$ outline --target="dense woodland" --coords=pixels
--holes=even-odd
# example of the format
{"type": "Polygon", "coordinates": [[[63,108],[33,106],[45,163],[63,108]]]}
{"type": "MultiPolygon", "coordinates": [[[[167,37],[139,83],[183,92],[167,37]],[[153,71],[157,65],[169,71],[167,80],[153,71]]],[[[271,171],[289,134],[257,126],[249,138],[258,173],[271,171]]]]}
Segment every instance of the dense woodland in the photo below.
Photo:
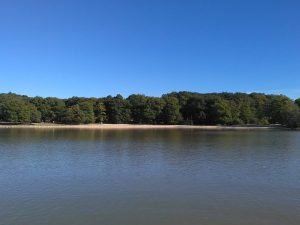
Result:
{"type": "Polygon", "coordinates": [[[107,123],[158,124],[181,124],[204,125],[245,125],[252,124],[259,125],[280,124],[292,128],[300,127],[300,98],[295,101],[283,95],[269,95],[258,93],[247,94],[243,93],[218,93],[204,94],[188,92],[174,92],[158,97],[149,97],[144,95],[136,94],[131,95],[127,98],[123,98],[121,95],[102,97],[104,98],[92,98],[74,97],[66,99],[62,99],[51,97],[46,98],[22,96],[11,93],[5,94],[0,94],[0,122],[33,123],[45,122],[69,124],[107,123]]]}

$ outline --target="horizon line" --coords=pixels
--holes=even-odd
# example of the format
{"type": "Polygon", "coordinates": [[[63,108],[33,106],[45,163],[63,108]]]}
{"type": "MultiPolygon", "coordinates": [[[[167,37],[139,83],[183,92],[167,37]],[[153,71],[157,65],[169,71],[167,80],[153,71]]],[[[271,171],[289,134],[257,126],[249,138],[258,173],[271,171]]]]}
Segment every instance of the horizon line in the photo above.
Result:
{"type": "Polygon", "coordinates": [[[189,91],[183,90],[185,91],[172,91],[161,94],[159,96],[155,95],[148,95],[144,93],[134,93],[127,95],[119,93],[111,94],[100,96],[84,96],[74,95],[66,97],[52,96],[46,95],[48,96],[42,95],[31,95],[20,93],[10,91],[8,92],[1,92],[0,94],[13,94],[21,96],[24,96],[32,98],[37,97],[46,98],[50,98],[67,99],[75,97],[82,98],[105,98],[109,96],[116,97],[114,96],[120,95],[124,98],[127,98],[132,95],[143,95],[147,97],[157,97],[159,98],[165,95],[173,93],[182,93],[186,92],[187,93],[191,93],[203,95],[216,94],[226,94],[224,93],[233,94],[244,94],[248,95],[255,94],[260,94],[274,96],[284,96],[289,98],[293,100],[300,98],[300,96],[295,98],[292,97],[288,95],[281,93],[272,93],[255,91],[251,92],[247,91],[248,92],[238,91],[224,91],[216,92],[218,91],[210,92],[205,92],[189,91]]]}

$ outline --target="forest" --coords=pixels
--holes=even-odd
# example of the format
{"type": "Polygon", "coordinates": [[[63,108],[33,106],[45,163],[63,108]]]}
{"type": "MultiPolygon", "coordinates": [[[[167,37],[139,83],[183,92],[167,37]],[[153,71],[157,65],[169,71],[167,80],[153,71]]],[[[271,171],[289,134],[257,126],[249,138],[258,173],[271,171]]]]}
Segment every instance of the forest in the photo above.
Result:
{"type": "Polygon", "coordinates": [[[262,125],[279,124],[291,128],[295,128],[300,127],[300,99],[293,100],[283,95],[270,95],[259,93],[253,93],[249,94],[241,93],[213,93],[205,94],[190,92],[173,92],[157,97],[151,97],[140,94],[133,94],[125,98],[120,95],[97,98],[73,97],[67,99],[63,99],[52,97],[31,97],[10,93],[0,94],[0,122],[25,123],[38,123],[42,122],[49,123],[72,124],[106,123],[121,124],[119,123],[138,124],[177,124],[200,125],[262,125]]]}

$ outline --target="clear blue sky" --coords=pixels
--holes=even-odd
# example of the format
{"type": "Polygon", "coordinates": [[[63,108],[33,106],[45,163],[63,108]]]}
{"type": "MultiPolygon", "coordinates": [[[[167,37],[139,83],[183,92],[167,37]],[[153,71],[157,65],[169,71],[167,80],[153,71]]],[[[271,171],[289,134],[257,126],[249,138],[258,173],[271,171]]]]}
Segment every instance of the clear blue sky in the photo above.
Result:
{"type": "Polygon", "coordinates": [[[159,96],[163,93],[182,90],[201,92],[215,92],[230,91],[278,93],[285,94],[293,98],[300,97],[300,0],[197,0],[193,1],[185,0],[135,0],[47,0],[0,0],[0,92],[13,92],[30,95],[66,97],[75,96],[102,96],[120,94],[126,96],[132,93],[143,93],[147,95],[159,96]]]}

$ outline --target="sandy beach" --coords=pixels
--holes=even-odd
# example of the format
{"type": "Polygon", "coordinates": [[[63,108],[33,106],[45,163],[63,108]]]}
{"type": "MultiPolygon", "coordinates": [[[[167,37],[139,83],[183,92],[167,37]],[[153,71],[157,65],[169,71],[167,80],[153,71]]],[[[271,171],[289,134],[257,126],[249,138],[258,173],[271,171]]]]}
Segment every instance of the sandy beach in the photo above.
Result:
{"type": "Polygon", "coordinates": [[[62,124],[42,123],[36,123],[32,124],[9,125],[0,125],[0,129],[3,128],[24,128],[29,129],[27,128],[36,129],[191,129],[214,130],[238,130],[269,129],[273,129],[280,128],[277,126],[219,126],[197,125],[152,125],[144,124],[146,125],[138,124],[90,124],[70,125],[62,124]]]}

